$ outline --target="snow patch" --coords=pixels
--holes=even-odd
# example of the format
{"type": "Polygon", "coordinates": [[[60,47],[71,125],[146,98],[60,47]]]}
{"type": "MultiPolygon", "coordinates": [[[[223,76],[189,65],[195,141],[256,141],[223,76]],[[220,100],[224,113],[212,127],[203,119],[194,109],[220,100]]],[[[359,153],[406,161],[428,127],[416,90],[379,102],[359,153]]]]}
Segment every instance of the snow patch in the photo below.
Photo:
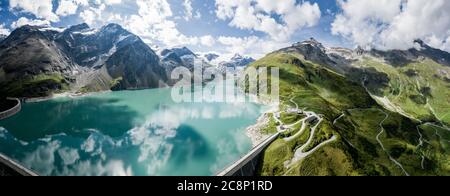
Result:
{"type": "Polygon", "coordinates": [[[66,29],[64,28],[49,27],[44,27],[46,28],[41,28],[38,30],[43,32],[50,31],[55,31],[59,33],[61,33],[66,29]]]}

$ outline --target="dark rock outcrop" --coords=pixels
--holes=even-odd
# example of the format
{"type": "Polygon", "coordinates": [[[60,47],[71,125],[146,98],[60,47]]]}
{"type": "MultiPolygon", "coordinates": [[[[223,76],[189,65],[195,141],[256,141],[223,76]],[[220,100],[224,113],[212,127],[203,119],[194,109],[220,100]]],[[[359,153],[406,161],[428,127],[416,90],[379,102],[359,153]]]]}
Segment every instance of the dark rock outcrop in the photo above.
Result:
{"type": "Polygon", "coordinates": [[[220,57],[218,54],[210,53],[206,54],[204,56],[206,60],[210,62],[220,57]]]}
{"type": "Polygon", "coordinates": [[[7,36],[5,35],[0,34],[0,42],[4,40],[4,38],[5,40],[7,36]]]}
{"type": "MultiPolygon", "coordinates": [[[[34,97],[47,96],[56,92],[75,91],[108,90],[112,87],[119,90],[128,89],[159,87],[159,81],[167,81],[167,74],[158,57],[152,49],[148,46],[137,36],[129,32],[116,24],[110,24],[98,29],[92,29],[86,24],[80,24],[68,28],[62,31],[53,28],[34,26],[24,26],[15,30],[4,40],[0,44],[0,93],[10,96],[25,97],[34,97]]],[[[184,50],[177,50],[176,53],[187,52],[184,50]]]]}
{"type": "Polygon", "coordinates": [[[113,86],[113,90],[136,89],[140,89],[152,87],[159,87],[160,82],[167,82],[168,78],[164,68],[159,65],[159,57],[146,44],[141,41],[137,41],[121,48],[108,59],[106,63],[106,67],[111,77],[116,78],[120,78],[119,82],[113,86]]]}
{"type": "Polygon", "coordinates": [[[416,61],[422,57],[428,58],[438,63],[446,66],[450,66],[450,53],[437,49],[433,48],[426,44],[421,40],[415,40],[414,43],[419,47],[415,48],[412,48],[408,50],[393,50],[383,51],[374,49],[370,51],[370,55],[371,54],[377,57],[383,58],[390,64],[397,66],[404,66],[408,64],[416,61]]]}

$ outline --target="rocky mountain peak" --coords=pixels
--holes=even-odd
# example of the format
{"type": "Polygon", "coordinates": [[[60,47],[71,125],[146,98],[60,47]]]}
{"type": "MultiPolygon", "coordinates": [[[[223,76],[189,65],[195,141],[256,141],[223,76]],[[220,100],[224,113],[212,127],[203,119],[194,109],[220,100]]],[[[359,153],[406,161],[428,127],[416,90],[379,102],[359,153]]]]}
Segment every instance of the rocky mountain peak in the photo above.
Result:
{"type": "Polygon", "coordinates": [[[429,45],[426,45],[421,39],[417,39],[415,40],[414,41],[415,44],[419,44],[421,47],[425,47],[429,45]]]}
{"type": "Polygon", "coordinates": [[[295,45],[292,46],[297,47],[306,47],[308,46],[321,49],[321,50],[325,50],[325,47],[320,42],[313,38],[309,38],[311,39],[307,40],[293,44],[295,45]]]}
{"type": "Polygon", "coordinates": [[[243,57],[243,56],[237,53],[231,58],[234,59],[242,59],[243,57]]]}
{"type": "Polygon", "coordinates": [[[218,54],[212,53],[207,53],[209,54],[205,54],[204,56],[206,60],[210,62],[220,57],[218,54]]]}
{"type": "Polygon", "coordinates": [[[240,63],[238,64],[243,64],[243,65],[245,64],[246,65],[251,63],[255,61],[256,60],[251,57],[245,56],[245,57],[239,54],[235,54],[231,59],[231,61],[238,62],[240,63]]]}
{"type": "Polygon", "coordinates": [[[4,40],[2,43],[2,45],[6,44],[4,45],[12,46],[19,43],[24,40],[29,38],[42,39],[51,40],[54,35],[55,32],[49,32],[41,31],[41,29],[46,27],[39,26],[35,26],[25,25],[18,28],[11,32],[11,33],[8,37],[4,38],[4,40]]]}
{"type": "Polygon", "coordinates": [[[305,42],[315,45],[323,45],[321,43],[312,37],[307,41],[305,41],[305,42]]]}
{"type": "Polygon", "coordinates": [[[414,62],[424,57],[431,59],[436,62],[443,65],[450,66],[450,53],[432,47],[428,45],[422,40],[417,39],[413,42],[417,46],[407,50],[383,50],[371,49],[370,54],[378,58],[382,58],[388,63],[395,66],[404,66],[412,62],[414,62]]]}
{"type": "Polygon", "coordinates": [[[186,47],[182,47],[180,48],[164,49],[161,53],[162,56],[166,56],[170,54],[170,53],[174,53],[175,54],[179,57],[187,56],[188,55],[196,57],[197,55],[191,51],[191,50],[186,47]]]}
{"type": "Polygon", "coordinates": [[[89,25],[85,23],[80,24],[71,26],[67,29],[65,30],[68,31],[73,32],[77,31],[81,31],[85,30],[90,29],[89,25]]]}
{"type": "Polygon", "coordinates": [[[237,68],[238,67],[244,67],[256,61],[251,57],[243,56],[239,54],[235,54],[229,61],[222,62],[219,64],[220,66],[229,67],[237,68]]]}
{"type": "Polygon", "coordinates": [[[356,46],[358,47],[353,51],[355,51],[357,55],[362,55],[366,52],[365,49],[360,46],[356,46]]]}
{"type": "Polygon", "coordinates": [[[115,23],[111,23],[107,25],[102,27],[101,30],[102,31],[118,32],[122,31],[126,31],[127,30],[123,29],[123,27],[115,23]]]}
{"type": "Polygon", "coordinates": [[[290,47],[279,50],[278,52],[296,53],[301,54],[306,60],[323,65],[327,65],[331,69],[341,74],[347,68],[350,63],[346,56],[351,56],[351,50],[345,50],[341,48],[326,48],[319,42],[313,38],[301,42],[297,42],[290,47]]]}
{"type": "Polygon", "coordinates": [[[175,48],[174,51],[177,55],[182,56],[190,55],[195,56],[196,56],[191,50],[186,47],[181,47],[183,48],[175,48]]]}
{"type": "Polygon", "coordinates": [[[39,31],[40,28],[43,28],[40,26],[33,26],[29,25],[25,25],[23,26],[22,26],[14,30],[11,34],[11,35],[18,34],[23,34],[39,31]]]}

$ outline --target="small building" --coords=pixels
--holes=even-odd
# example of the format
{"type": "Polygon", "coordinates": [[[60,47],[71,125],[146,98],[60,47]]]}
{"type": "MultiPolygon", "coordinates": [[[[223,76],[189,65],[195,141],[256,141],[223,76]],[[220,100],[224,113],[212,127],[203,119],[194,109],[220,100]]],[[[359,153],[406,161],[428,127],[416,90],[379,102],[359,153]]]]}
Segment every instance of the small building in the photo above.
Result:
{"type": "Polygon", "coordinates": [[[296,114],[303,114],[304,113],[303,110],[295,108],[289,108],[288,110],[287,108],[287,113],[296,114]]]}

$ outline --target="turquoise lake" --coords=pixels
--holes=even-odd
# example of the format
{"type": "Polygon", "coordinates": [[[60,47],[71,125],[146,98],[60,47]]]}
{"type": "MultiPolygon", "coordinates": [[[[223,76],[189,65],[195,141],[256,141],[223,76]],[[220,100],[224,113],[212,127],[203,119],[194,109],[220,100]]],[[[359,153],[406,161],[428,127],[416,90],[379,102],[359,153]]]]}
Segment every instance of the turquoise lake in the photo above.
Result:
{"type": "Polygon", "coordinates": [[[250,102],[242,103],[174,103],[171,98],[171,88],[133,91],[108,92],[75,98],[63,97],[37,103],[27,103],[22,106],[22,111],[16,115],[0,122],[0,152],[10,157],[41,175],[57,176],[64,175],[112,175],[159,176],[214,175],[250,151],[252,146],[251,141],[246,134],[246,128],[254,123],[264,110],[262,106],[250,102]]]}

